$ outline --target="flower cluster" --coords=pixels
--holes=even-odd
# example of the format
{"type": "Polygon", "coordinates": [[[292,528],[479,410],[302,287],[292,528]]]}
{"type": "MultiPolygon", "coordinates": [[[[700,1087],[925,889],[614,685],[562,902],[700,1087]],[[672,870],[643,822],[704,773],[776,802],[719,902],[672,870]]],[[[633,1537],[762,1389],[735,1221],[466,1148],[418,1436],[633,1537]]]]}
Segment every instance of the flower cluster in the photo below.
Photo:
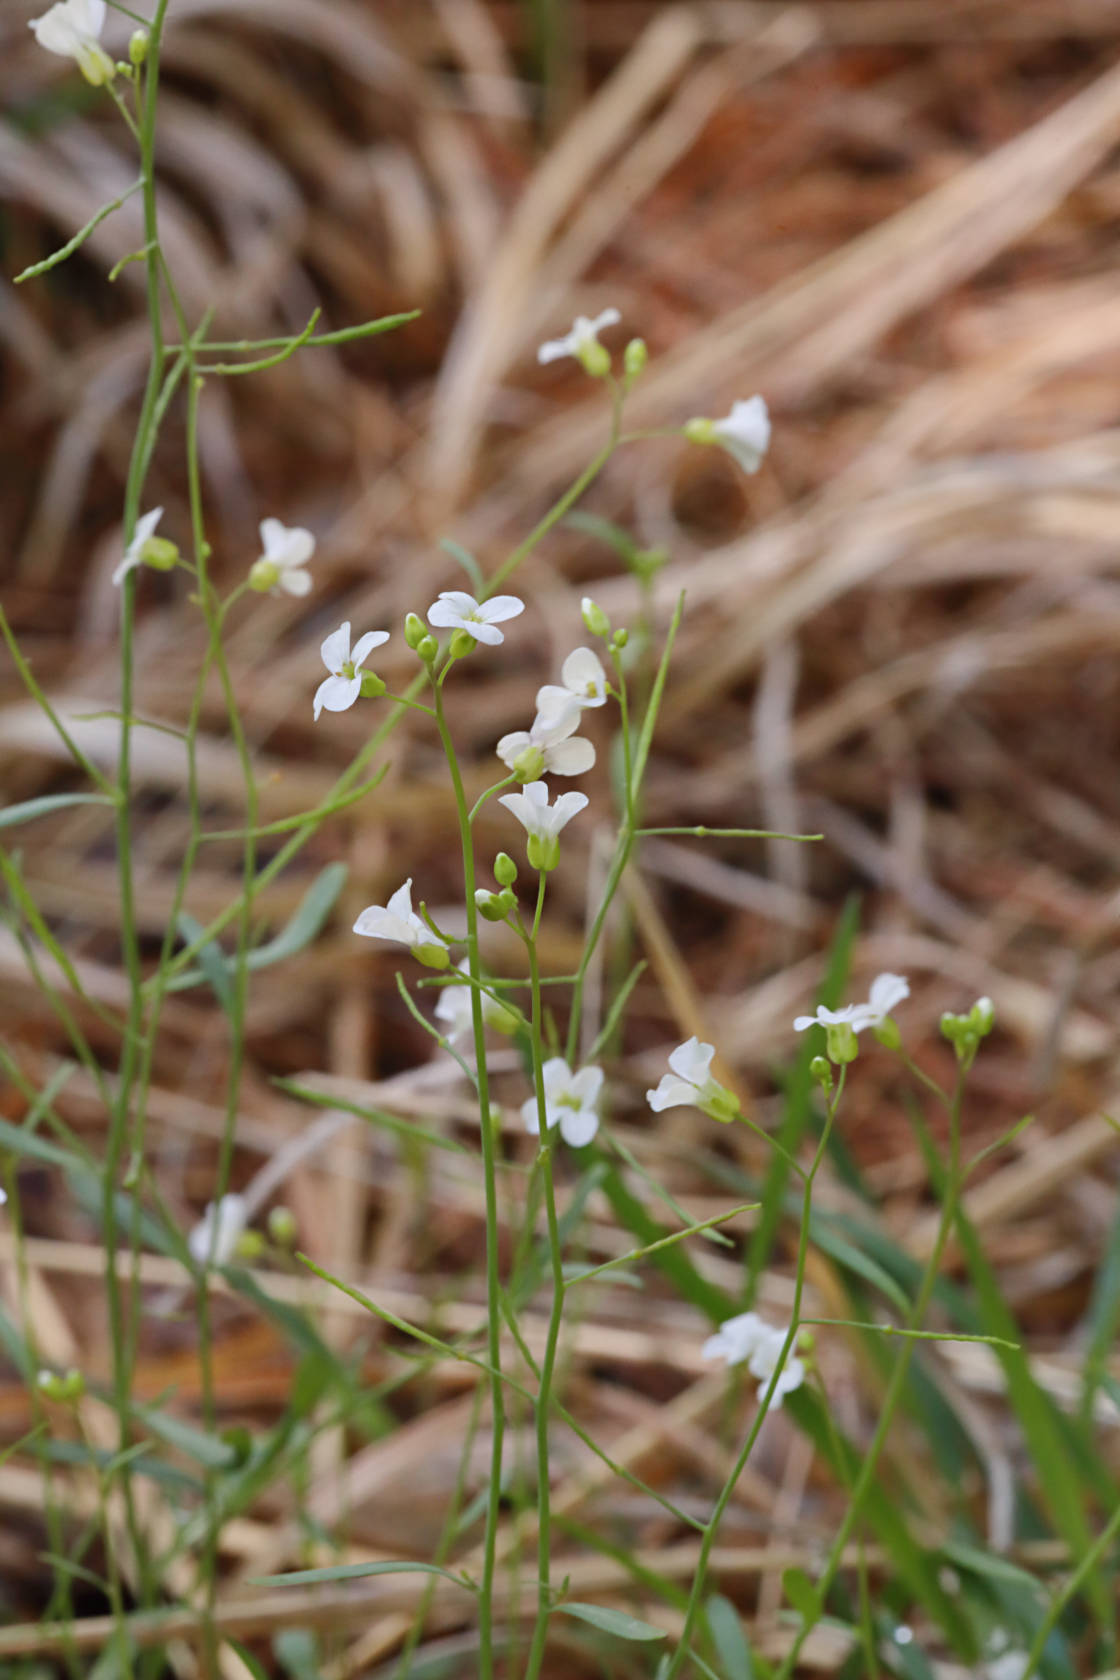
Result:
{"type": "MultiPolygon", "coordinates": [[[[772,1327],[755,1312],[746,1312],[723,1322],[716,1334],[707,1340],[702,1349],[704,1359],[724,1358],[730,1366],[746,1363],[751,1374],[758,1380],[760,1401],[765,1395],[778,1369],[788,1332],[772,1327]]],[[[772,1411],[779,1408],[785,1395],[797,1389],[804,1380],[805,1368],[803,1361],[791,1352],[780,1369],[771,1402],[772,1411]]]]}
{"type": "Polygon", "coordinates": [[[796,1031],[800,1032],[814,1025],[826,1027],[828,1057],[832,1062],[845,1063],[854,1060],[857,1053],[856,1035],[870,1027],[889,1048],[898,1048],[901,1042],[897,1026],[890,1018],[892,1011],[909,996],[909,982],[903,977],[886,971],[875,978],[866,1002],[851,1004],[834,1011],[820,1004],[813,1016],[798,1016],[793,1023],[796,1031]]]}

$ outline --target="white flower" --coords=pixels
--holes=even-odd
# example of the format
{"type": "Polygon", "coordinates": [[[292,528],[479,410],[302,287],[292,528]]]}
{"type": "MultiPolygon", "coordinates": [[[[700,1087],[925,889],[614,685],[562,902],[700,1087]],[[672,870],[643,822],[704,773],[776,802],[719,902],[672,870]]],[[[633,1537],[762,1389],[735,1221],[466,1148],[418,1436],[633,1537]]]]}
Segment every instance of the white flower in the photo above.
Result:
{"type": "Polygon", "coordinates": [[[190,1254],[197,1264],[202,1265],[210,1261],[219,1266],[226,1265],[234,1256],[247,1223],[247,1206],[245,1198],[239,1194],[231,1192],[223,1196],[218,1203],[209,1203],[202,1219],[189,1233],[187,1243],[190,1254]]]}
{"type": "Polygon", "coordinates": [[[450,961],[445,943],[411,907],[411,877],[390,897],[388,907],[370,906],[362,911],[353,926],[353,931],[360,935],[399,942],[409,947],[423,964],[435,968],[446,968],[450,961]]]}
{"type": "Polygon", "coordinates": [[[316,544],[313,534],[308,529],[297,527],[289,528],[276,518],[267,518],[260,522],[259,530],[263,552],[250,571],[250,585],[260,592],[268,591],[274,595],[285,593],[299,598],[308,594],[312,585],[311,577],[305,569],[313,554],[316,544]]]}
{"type": "Polygon", "coordinates": [[[8,1199],[7,1191],[0,1187],[0,1205],[4,1205],[8,1199]]]}
{"type": "Polygon", "coordinates": [[[314,716],[317,720],[323,708],[333,712],[344,711],[354,704],[360,694],[362,683],[362,665],[371,652],[389,640],[389,632],[367,632],[359,638],[351,652],[350,645],[350,624],[347,620],[321,643],[321,656],[330,675],[320,684],[314,697],[314,716]]]}
{"type": "Polygon", "coordinates": [[[733,1094],[715,1080],[710,1073],[710,1065],[714,1055],[714,1047],[700,1041],[694,1036],[671,1053],[668,1059],[671,1073],[663,1075],[658,1087],[646,1092],[648,1104],[655,1113],[679,1106],[694,1106],[717,1120],[730,1121],[739,1112],[739,1105],[733,1094]]]}
{"type": "Polygon", "coordinates": [[[499,802],[509,810],[524,827],[528,836],[528,857],[532,867],[542,870],[554,869],[559,857],[559,834],[571,819],[589,804],[587,796],[579,792],[569,791],[558,796],[554,805],[549,807],[547,783],[540,780],[528,783],[522,792],[500,796],[499,802]]]}
{"type": "Polygon", "coordinates": [[[760,395],[754,395],[748,400],[735,401],[727,418],[712,423],[713,440],[731,454],[746,473],[752,474],[757,471],[768,449],[771,433],[771,426],[766,403],[760,395]]]}
{"type": "Polygon", "coordinates": [[[616,308],[609,307],[593,319],[578,315],[570,331],[564,338],[543,343],[538,350],[538,363],[545,364],[569,356],[579,359],[590,373],[602,367],[602,359],[609,368],[609,358],[606,351],[598,344],[598,334],[606,328],[619,323],[622,317],[616,308]]]}
{"type": "Polygon", "coordinates": [[[119,587],[126,574],[142,564],[144,547],[153,536],[164,511],[162,507],[157,507],[142,516],[137,520],[132,540],[129,544],[122,559],[112,574],[112,583],[119,587]]]}
{"type": "MultiPolygon", "coordinates": [[[[750,1373],[759,1381],[759,1399],[763,1397],[776,1371],[787,1333],[770,1326],[755,1312],[747,1312],[724,1322],[717,1333],[706,1341],[702,1349],[702,1358],[724,1358],[730,1366],[746,1362],[750,1373]]],[[[794,1391],[804,1381],[805,1369],[803,1361],[791,1353],[785,1362],[777,1382],[771,1402],[771,1410],[778,1410],[785,1394],[794,1391]]]]}
{"type": "Polygon", "coordinates": [[[105,0],[61,0],[40,17],[30,20],[29,24],[39,45],[52,53],[73,59],[88,82],[99,87],[112,79],[116,73],[113,61],[100,45],[99,40],[106,16],[105,0]]]}
{"type": "Polygon", "coordinates": [[[567,710],[546,717],[540,712],[529,730],[509,733],[499,740],[496,751],[500,759],[524,781],[533,781],[546,772],[567,776],[581,775],[594,765],[596,754],[592,742],[573,734],[579,725],[581,710],[577,702],[569,694],[567,710]]]}
{"type": "Polygon", "coordinates": [[[460,591],[443,591],[428,612],[428,621],[434,628],[447,628],[464,631],[475,639],[488,645],[499,645],[504,639],[504,633],[497,629],[497,624],[517,616],[524,611],[524,603],[517,597],[501,595],[480,603],[470,594],[460,591]]]}
{"type": "Polygon", "coordinates": [[[555,716],[563,714],[575,700],[581,708],[595,708],[605,704],[607,697],[607,677],[601,662],[592,650],[581,647],[573,650],[564,661],[561,673],[561,685],[545,685],[538,691],[536,703],[539,717],[551,720],[555,716]]]}
{"type": "MultiPolygon", "coordinates": [[[[573,1075],[564,1058],[556,1057],[545,1061],[542,1071],[547,1125],[550,1129],[559,1126],[562,1138],[572,1147],[581,1147],[590,1142],[598,1130],[599,1122],[596,1106],[604,1076],[598,1066],[586,1066],[573,1075]]],[[[521,1113],[527,1132],[539,1136],[540,1126],[537,1099],[535,1095],[521,1105],[521,1113]]]]}
{"type": "MultiPolygon", "coordinates": [[[[437,1020],[444,1024],[444,1035],[450,1044],[471,1035],[473,1030],[472,987],[468,984],[447,984],[442,987],[434,1013],[437,1020]]],[[[480,990],[483,1023],[500,1031],[511,1031],[516,1019],[512,1012],[492,997],[484,990],[480,990]]],[[[464,958],[457,966],[459,974],[469,974],[469,959],[464,958]]]]}
{"type": "Polygon", "coordinates": [[[909,996],[909,984],[905,978],[891,973],[882,973],[873,981],[867,1002],[845,1006],[835,1011],[819,1005],[814,1016],[799,1016],[794,1023],[794,1030],[802,1031],[816,1023],[826,1026],[849,1025],[856,1034],[870,1027],[880,1027],[896,1006],[909,996]]]}

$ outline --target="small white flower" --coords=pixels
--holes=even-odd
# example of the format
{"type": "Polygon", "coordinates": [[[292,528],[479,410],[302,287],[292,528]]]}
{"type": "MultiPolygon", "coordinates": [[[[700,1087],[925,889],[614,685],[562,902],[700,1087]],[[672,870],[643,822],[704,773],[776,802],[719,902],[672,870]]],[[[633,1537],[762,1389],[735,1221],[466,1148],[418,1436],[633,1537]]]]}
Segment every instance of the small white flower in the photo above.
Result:
{"type": "Polygon", "coordinates": [[[289,528],[276,518],[267,518],[260,522],[259,531],[263,552],[250,572],[250,581],[254,588],[277,595],[284,593],[298,597],[307,596],[313,583],[306,567],[315,550],[316,541],[309,529],[297,527],[289,528]]]}
{"type": "Polygon", "coordinates": [[[363,663],[371,652],[389,640],[389,632],[367,632],[359,638],[351,652],[350,645],[350,624],[347,620],[321,643],[321,656],[329,674],[319,686],[314,697],[314,716],[317,721],[323,708],[333,712],[344,711],[354,704],[361,692],[363,663]]]}
{"type": "MultiPolygon", "coordinates": [[[[564,1058],[556,1057],[545,1061],[542,1071],[547,1124],[550,1129],[559,1126],[562,1138],[572,1147],[582,1147],[591,1141],[600,1126],[596,1106],[604,1077],[601,1067],[586,1066],[573,1075],[564,1058]]],[[[539,1136],[540,1127],[537,1100],[535,1095],[521,1105],[521,1113],[527,1132],[539,1136]]]]}
{"type": "Polygon", "coordinates": [[[539,780],[527,784],[522,792],[500,796],[499,802],[509,810],[523,826],[528,836],[528,856],[532,867],[543,870],[554,868],[559,857],[559,834],[571,819],[589,804],[587,796],[579,792],[569,791],[558,796],[553,807],[548,804],[548,790],[545,782],[539,780]]]}
{"type": "Polygon", "coordinates": [[[29,24],[39,45],[52,53],[73,59],[88,82],[98,87],[111,80],[116,73],[114,63],[98,42],[106,17],[105,0],[61,0],[40,17],[30,20],[29,24]]]}
{"type": "MultiPolygon", "coordinates": [[[[447,984],[443,986],[434,1012],[435,1018],[444,1025],[444,1037],[452,1044],[460,1039],[471,1036],[473,1028],[472,989],[469,983],[463,984],[447,984]]],[[[511,1011],[499,1003],[484,990],[480,990],[483,1023],[500,1031],[509,1031],[515,1023],[515,1017],[511,1011]]],[[[464,958],[457,966],[458,973],[469,975],[469,959],[464,958]]]]}
{"type": "Polygon", "coordinates": [[[717,1120],[730,1121],[738,1113],[739,1105],[733,1094],[711,1076],[710,1065],[714,1055],[714,1047],[700,1041],[694,1036],[672,1052],[668,1059],[671,1073],[663,1075],[658,1087],[646,1092],[648,1104],[655,1113],[679,1106],[693,1106],[717,1120]]]}
{"type": "Polygon", "coordinates": [[[189,1233],[187,1243],[190,1255],[201,1266],[211,1260],[215,1265],[224,1266],[235,1256],[239,1242],[247,1223],[247,1206],[245,1198],[237,1193],[231,1192],[223,1196],[218,1203],[209,1202],[202,1219],[189,1233]]]}
{"type": "Polygon", "coordinates": [[[164,511],[162,507],[157,507],[142,516],[137,520],[132,540],[129,544],[121,561],[112,574],[112,583],[119,587],[127,573],[143,564],[143,550],[148,541],[152,538],[164,511]]]}
{"type": "Polygon", "coordinates": [[[524,611],[524,603],[517,597],[501,595],[480,603],[470,594],[460,591],[443,591],[428,612],[428,623],[436,628],[447,628],[464,631],[479,641],[489,645],[499,645],[504,639],[504,633],[497,629],[497,624],[517,616],[524,611]]]}
{"type": "Polygon", "coordinates": [[[569,694],[567,709],[547,717],[539,713],[529,731],[512,732],[502,737],[497,744],[497,756],[524,781],[533,781],[548,772],[565,776],[581,775],[595,765],[595,746],[585,738],[574,736],[582,714],[578,704],[569,694]]]}
{"type": "Polygon", "coordinates": [[[7,1191],[0,1187],[0,1206],[5,1205],[8,1199],[7,1191]]]}
{"type": "Polygon", "coordinates": [[[450,962],[446,945],[411,907],[411,877],[390,897],[388,907],[370,906],[362,911],[353,926],[353,931],[360,935],[398,942],[408,946],[424,965],[435,968],[446,968],[450,962]]]}
{"type": "Polygon", "coordinates": [[[896,1006],[909,996],[909,984],[905,978],[891,973],[882,973],[872,982],[868,1002],[848,1005],[834,1011],[820,1005],[813,1016],[798,1016],[794,1022],[794,1029],[800,1032],[815,1024],[826,1026],[849,1025],[856,1034],[870,1027],[880,1027],[896,1006]]]}
{"type": "Polygon", "coordinates": [[[549,720],[564,713],[575,699],[581,709],[603,706],[607,699],[607,677],[601,662],[592,650],[581,647],[573,650],[565,660],[561,670],[561,685],[545,685],[538,691],[536,703],[539,716],[549,720]]]}
{"type": "MultiPolygon", "coordinates": [[[[608,327],[619,323],[622,317],[616,308],[610,306],[593,319],[582,316],[577,317],[569,333],[563,338],[543,343],[538,350],[538,363],[545,364],[569,356],[579,359],[586,367],[588,362],[588,352],[592,351],[592,360],[597,364],[599,359],[594,356],[594,351],[599,351],[602,358],[608,354],[598,344],[598,334],[608,327]]],[[[594,370],[588,366],[589,373],[594,370]]]]}
{"type": "MultiPolygon", "coordinates": [[[[730,1366],[746,1362],[750,1373],[759,1381],[759,1399],[764,1396],[777,1369],[787,1333],[770,1326],[755,1312],[747,1312],[724,1322],[717,1333],[706,1341],[702,1349],[702,1358],[724,1358],[730,1366]]],[[[805,1369],[803,1361],[791,1353],[785,1362],[775,1387],[770,1409],[779,1410],[785,1394],[794,1391],[804,1381],[805,1369]]]]}
{"type": "Polygon", "coordinates": [[[732,455],[746,474],[752,474],[757,471],[767,451],[771,435],[771,426],[766,403],[759,394],[747,400],[735,401],[728,417],[712,422],[712,440],[732,455]]]}

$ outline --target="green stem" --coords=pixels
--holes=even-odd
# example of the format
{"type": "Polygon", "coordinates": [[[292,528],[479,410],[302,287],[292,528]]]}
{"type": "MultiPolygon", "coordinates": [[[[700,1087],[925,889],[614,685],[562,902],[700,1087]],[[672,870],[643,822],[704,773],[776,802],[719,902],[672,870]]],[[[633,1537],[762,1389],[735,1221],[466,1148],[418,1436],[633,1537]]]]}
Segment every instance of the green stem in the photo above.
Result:
{"type": "Polygon", "coordinates": [[[540,872],[537,901],[532,930],[524,937],[530,968],[532,1060],[540,1142],[539,1165],[547,1219],[552,1295],[544,1358],[542,1362],[535,1409],[537,1460],[538,1604],[534,1629],[525,1671],[525,1680],[537,1680],[544,1656],[552,1604],[551,1575],[551,1510],[549,1436],[552,1385],[559,1343],[565,1292],[562,1251],[552,1168],[554,1130],[549,1126],[543,1074],[544,1056],[539,959],[537,941],[547,885],[547,873],[540,872]]]}
{"type": "Polygon", "coordinates": [[[494,1680],[493,1603],[501,1493],[505,1423],[505,1403],[501,1365],[502,1290],[500,1277],[496,1147],[490,1104],[481,985],[475,862],[470,814],[457,757],[446,719],[441,686],[433,681],[436,721],[451,776],[461,841],[467,926],[468,967],[471,980],[472,1025],[475,1050],[485,1197],[487,1304],[487,1353],[492,1419],[492,1442],[483,1550],[483,1566],[478,1595],[480,1655],[480,1680],[494,1680]]]}

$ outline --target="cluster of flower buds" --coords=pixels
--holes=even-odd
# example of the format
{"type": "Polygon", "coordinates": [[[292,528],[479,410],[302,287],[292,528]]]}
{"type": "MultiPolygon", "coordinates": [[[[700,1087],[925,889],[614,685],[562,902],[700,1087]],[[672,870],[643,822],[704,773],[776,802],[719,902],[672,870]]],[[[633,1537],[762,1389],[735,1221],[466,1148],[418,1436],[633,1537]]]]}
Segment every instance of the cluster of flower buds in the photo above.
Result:
{"type": "Polygon", "coordinates": [[[971,1066],[977,1053],[981,1040],[991,1032],[994,1024],[994,1006],[990,997],[984,996],[977,1000],[967,1014],[944,1013],[940,1020],[940,1030],[943,1037],[952,1043],[959,1064],[965,1071],[971,1066]]]}

